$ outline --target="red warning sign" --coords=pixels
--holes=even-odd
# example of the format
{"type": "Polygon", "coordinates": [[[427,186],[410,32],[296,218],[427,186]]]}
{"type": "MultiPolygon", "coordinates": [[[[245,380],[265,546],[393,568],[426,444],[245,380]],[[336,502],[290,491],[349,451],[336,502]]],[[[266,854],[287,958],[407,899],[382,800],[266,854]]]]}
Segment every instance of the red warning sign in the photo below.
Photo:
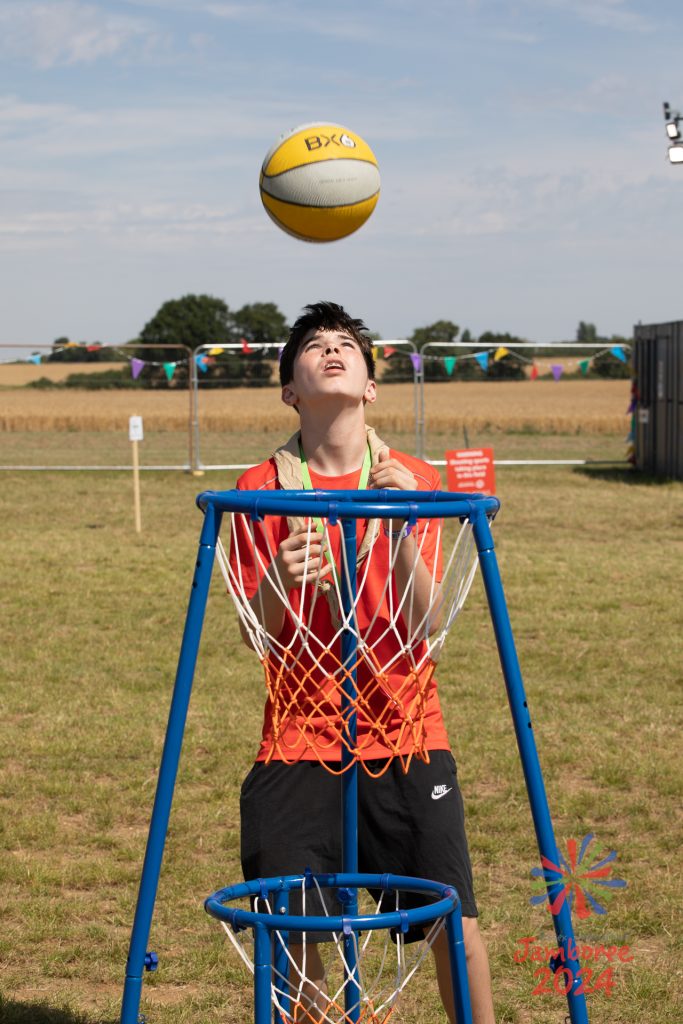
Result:
{"type": "Polygon", "coordinates": [[[484,448],[482,449],[467,449],[455,450],[446,452],[447,485],[449,491],[464,492],[477,492],[489,495],[495,495],[495,477],[493,453],[493,449],[484,448]]]}

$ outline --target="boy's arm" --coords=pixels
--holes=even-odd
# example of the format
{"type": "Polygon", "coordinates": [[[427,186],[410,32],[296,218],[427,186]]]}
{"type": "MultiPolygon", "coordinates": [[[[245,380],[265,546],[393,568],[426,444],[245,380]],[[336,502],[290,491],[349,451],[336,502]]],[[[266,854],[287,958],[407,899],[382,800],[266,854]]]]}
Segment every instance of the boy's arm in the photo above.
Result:
{"type": "MultiPolygon", "coordinates": [[[[412,594],[407,595],[403,608],[402,616],[409,634],[429,615],[426,625],[428,634],[432,635],[438,630],[443,610],[440,585],[432,592],[432,574],[419,553],[419,545],[413,532],[399,541],[394,564],[394,572],[398,594],[402,596],[408,587],[412,587],[412,594]]],[[[403,490],[418,490],[417,482],[411,471],[397,459],[391,458],[388,448],[379,453],[379,462],[370,470],[370,481],[374,489],[389,488],[403,490]]],[[[403,519],[385,523],[388,530],[401,530],[404,525],[403,519]]]]}
{"type": "MultiPolygon", "coordinates": [[[[281,594],[283,587],[287,595],[294,587],[300,587],[305,583],[312,583],[320,576],[325,576],[325,566],[319,571],[322,555],[322,542],[316,531],[305,526],[299,530],[293,532],[279,544],[277,554],[260,583],[249,604],[261,625],[270,636],[278,637],[284,625],[285,607],[281,594]]],[[[240,618],[240,631],[243,640],[248,646],[252,646],[246,626],[240,618]]]]}

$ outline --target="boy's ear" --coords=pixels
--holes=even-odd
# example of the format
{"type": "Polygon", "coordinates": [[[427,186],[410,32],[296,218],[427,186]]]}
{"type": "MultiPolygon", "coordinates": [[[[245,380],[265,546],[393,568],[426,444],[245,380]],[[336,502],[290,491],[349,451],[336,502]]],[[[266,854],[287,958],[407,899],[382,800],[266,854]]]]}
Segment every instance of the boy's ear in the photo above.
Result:
{"type": "Polygon", "coordinates": [[[376,400],[377,396],[376,383],[374,380],[369,379],[366,389],[364,393],[364,401],[373,404],[376,400]]]}
{"type": "Polygon", "coordinates": [[[296,404],[297,399],[296,394],[291,384],[289,384],[282,387],[281,396],[283,403],[293,408],[296,404]]]}

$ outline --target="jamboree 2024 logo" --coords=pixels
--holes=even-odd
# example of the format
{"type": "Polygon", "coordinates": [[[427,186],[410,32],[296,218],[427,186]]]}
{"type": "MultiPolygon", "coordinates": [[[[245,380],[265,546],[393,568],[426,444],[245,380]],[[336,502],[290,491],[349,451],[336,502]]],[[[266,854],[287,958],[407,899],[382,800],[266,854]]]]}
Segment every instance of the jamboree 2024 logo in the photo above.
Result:
{"type": "MultiPolygon", "coordinates": [[[[559,864],[542,857],[540,867],[531,868],[535,892],[529,900],[533,906],[542,906],[555,917],[566,902],[576,923],[582,922],[594,915],[603,916],[607,914],[607,904],[618,890],[626,888],[627,882],[614,876],[616,851],[605,852],[591,832],[579,842],[574,838],[566,842],[566,857],[558,850],[559,864]],[[556,887],[552,899],[548,897],[547,884],[550,880],[556,887]]],[[[622,941],[609,944],[568,939],[566,953],[563,945],[544,945],[534,936],[526,936],[517,940],[514,958],[516,963],[535,962],[543,965],[534,970],[534,978],[541,978],[533,990],[533,995],[554,994],[566,996],[577,980],[579,984],[574,990],[577,995],[600,992],[611,996],[614,984],[614,964],[633,961],[629,945],[622,941]],[[575,980],[572,970],[564,964],[566,959],[578,959],[582,965],[575,980]]]]}

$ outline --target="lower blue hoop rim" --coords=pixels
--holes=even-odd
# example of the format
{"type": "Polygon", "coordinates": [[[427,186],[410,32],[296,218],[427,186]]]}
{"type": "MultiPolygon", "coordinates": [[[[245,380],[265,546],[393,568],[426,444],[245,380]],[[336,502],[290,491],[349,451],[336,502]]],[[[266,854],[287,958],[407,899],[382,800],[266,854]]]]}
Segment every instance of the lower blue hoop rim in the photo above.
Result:
{"type": "Polygon", "coordinates": [[[205,910],[213,917],[229,924],[236,930],[264,927],[270,931],[317,932],[335,932],[344,933],[373,930],[390,929],[405,932],[410,928],[424,926],[459,909],[460,899],[454,886],[420,878],[387,874],[349,873],[313,874],[307,872],[303,874],[251,880],[218,890],[205,900],[205,910]],[[437,897],[434,902],[408,910],[396,910],[371,914],[324,916],[304,916],[279,913],[263,913],[227,906],[230,901],[250,897],[264,898],[305,888],[313,890],[316,883],[321,888],[359,888],[376,889],[385,892],[409,892],[437,897]]]}

